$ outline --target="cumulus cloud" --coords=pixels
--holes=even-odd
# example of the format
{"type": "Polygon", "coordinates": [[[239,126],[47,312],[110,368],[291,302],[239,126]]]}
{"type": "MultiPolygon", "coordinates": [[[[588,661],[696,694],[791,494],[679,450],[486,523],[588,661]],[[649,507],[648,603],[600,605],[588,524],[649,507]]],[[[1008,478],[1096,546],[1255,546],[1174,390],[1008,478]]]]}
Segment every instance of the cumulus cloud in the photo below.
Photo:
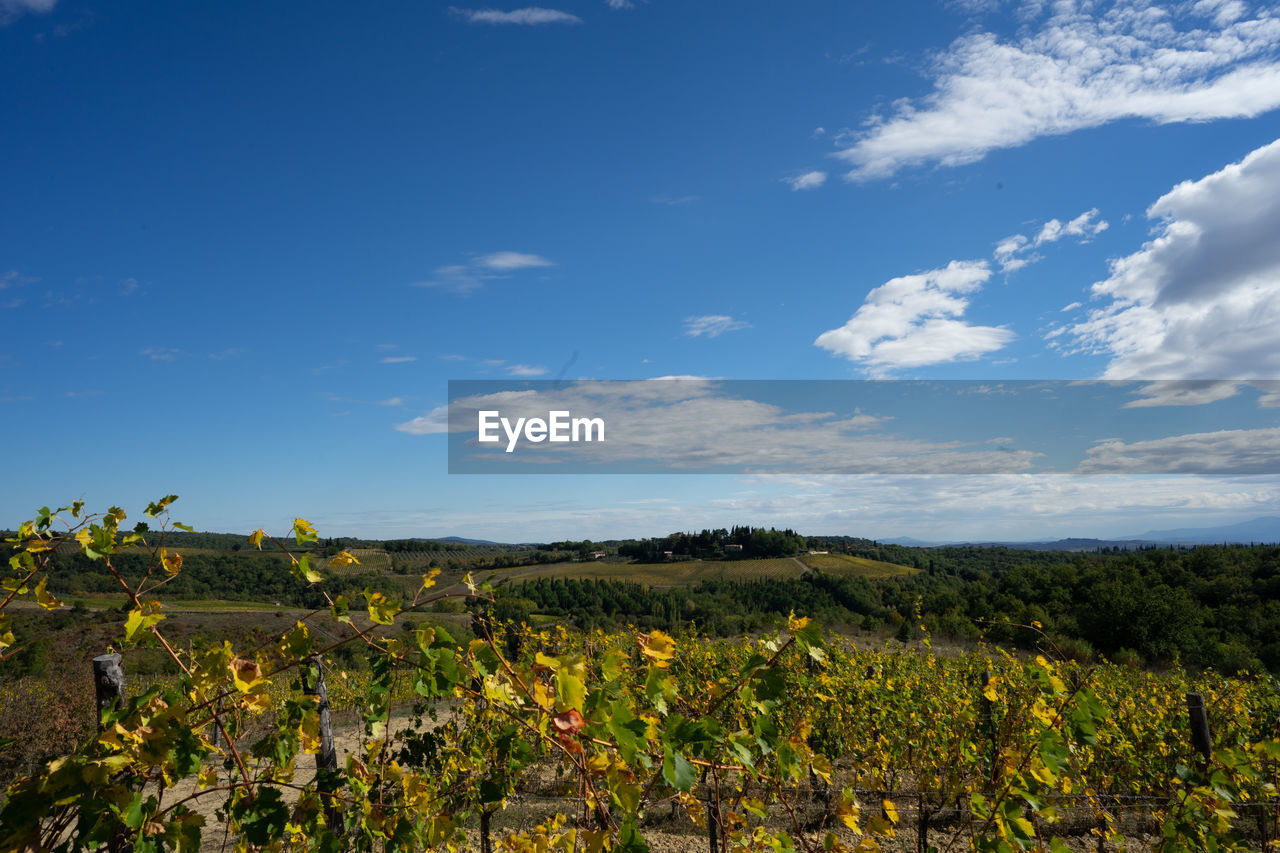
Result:
{"type": "Polygon", "coordinates": [[[826,172],[822,171],[810,171],[800,175],[784,179],[784,182],[788,184],[793,191],[816,189],[822,186],[826,181],[828,176],[826,172]]]}
{"type": "Polygon", "coordinates": [[[1040,255],[1026,254],[1043,245],[1073,236],[1080,242],[1086,242],[1109,227],[1109,223],[1097,218],[1100,212],[1095,207],[1064,223],[1057,219],[1051,219],[1044,223],[1034,238],[1017,233],[998,242],[993,256],[1003,272],[1012,272],[1040,259],[1040,255]]]}
{"type": "Polygon", "coordinates": [[[396,430],[414,435],[443,434],[449,432],[448,406],[438,406],[427,415],[418,417],[395,426],[396,430]]]}
{"type": "Polygon", "coordinates": [[[1109,378],[1185,379],[1280,378],[1280,204],[1280,144],[1279,140],[1249,153],[1244,159],[1196,181],[1185,181],[1157,200],[1146,213],[1158,223],[1156,235],[1136,252],[1111,262],[1109,277],[1093,285],[1094,298],[1111,300],[1105,307],[1091,311],[1085,320],[1070,327],[1076,351],[1110,355],[1104,375],[1109,378]]]}
{"type": "Polygon", "coordinates": [[[1015,338],[1014,332],[1002,327],[972,325],[961,319],[969,306],[966,295],[978,291],[992,274],[987,261],[952,261],[947,267],[895,278],[872,290],[861,307],[843,326],[823,333],[813,342],[818,346],[861,365],[872,375],[883,375],[894,370],[976,358],[1001,348],[1015,338]]]}
{"type": "Polygon", "coordinates": [[[562,11],[538,7],[529,7],[508,11],[488,9],[480,10],[451,7],[450,11],[468,23],[499,25],[581,24],[583,19],[562,11]]]}
{"type": "Polygon", "coordinates": [[[1104,6],[1080,0],[1059,0],[1044,18],[1037,3],[1022,6],[1031,19],[1012,41],[981,30],[961,37],[937,60],[933,92],[920,99],[896,102],[887,117],[877,117],[836,155],[850,165],[849,179],[863,180],[886,177],[905,167],[927,164],[953,166],[977,161],[992,150],[1020,146],[1042,136],[1057,135],[1131,118],[1168,123],[1255,116],[1280,106],[1280,18],[1264,7],[1252,16],[1241,2],[1200,2],[1192,6],[1161,6],[1142,0],[1118,0],[1104,6]]]}
{"type": "Polygon", "coordinates": [[[713,338],[727,332],[750,328],[750,324],[727,315],[704,315],[685,317],[684,335],[691,337],[697,337],[704,336],[713,338]]]}

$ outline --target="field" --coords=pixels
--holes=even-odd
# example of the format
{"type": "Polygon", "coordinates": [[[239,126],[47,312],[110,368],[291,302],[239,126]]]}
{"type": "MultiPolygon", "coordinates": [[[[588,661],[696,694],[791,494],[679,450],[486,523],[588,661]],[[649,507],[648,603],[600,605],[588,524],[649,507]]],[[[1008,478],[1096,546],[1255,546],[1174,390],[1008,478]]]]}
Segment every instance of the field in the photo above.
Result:
{"type": "Polygon", "coordinates": [[[907,566],[839,553],[830,554],[810,554],[802,555],[798,558],[811,568],[832,574],[843,575],[854,575],[873,578],[898,576],[915,573],[920,570],[907,566]]]}
{"type": "MultiPolygon", "coordinates": [[[[639,584],[659,589],[694,586],[703,581],[753,581],[767,579],[777,580],[799,578],[812,569],[836,575],[851,575],[875,578],[912,574],[919,571],[911,567],[841,554],[827,554],[760,559],[716,560],[683,560],[653,563],[602,561],[562,562],[506,569],[482,569],[475,573],[478,578],[492,574],[500,581],[533,580],[542,576],[567,579],[597,579],[639,584]]],[[[379,556],[373,553],[369,558],[369,565],[379,565],[379,556]]],[[[364,564],[366,560],[361,551],[352,551],[364,564]]]]}
{"type": "Polygon", "coordinates": [[[805,573],[805,567],[792,558],[762,559],[726,561],[707,561],[693,560],[652,563],[620,563],[603,561],[587,562],[567,562],[510,570],[500,573],[499,577],[512,580],[530,580],[542,576],[563,578],[612,580],[660,588],[695,585],[704,580],[757,580],[765,578],[795,578],[805,573]]]}

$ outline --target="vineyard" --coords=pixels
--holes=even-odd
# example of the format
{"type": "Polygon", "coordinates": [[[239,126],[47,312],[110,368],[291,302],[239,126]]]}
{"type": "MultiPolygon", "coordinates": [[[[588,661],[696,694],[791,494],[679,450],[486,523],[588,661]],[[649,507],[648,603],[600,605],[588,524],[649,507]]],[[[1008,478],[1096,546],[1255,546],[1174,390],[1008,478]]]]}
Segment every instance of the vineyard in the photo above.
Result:
{"type": "MultiPolygon", "coordinates": [[[[182,556],[163,547],[171,496],[147,507],[146,521],[127,530],[123,510],[88,516],[80,505],[41,513],[18,532],[0,611],[0,646],[14,644],[3,609],[23,600],[54,612],[63,605],[47,591],[50,549],[71,541],[119,582],[132,604],[114,656],[99,657],[99,733],[9,785],[0,814],[0,849],[193,850],[217,848],[299,850],[719,851],[964,850],[1256,850],[1275,845],[1280,744],[1280,687],[1274,678],[1170,673],[1061,661],[1048,641],[1040,655],[1015,656],[994,648],[941,656],[925,641],[909,649],[864,651],[827,636],[805,617],[792,617],[772,635],[732,641],[634,631],[584,633],[493,624],[484,614],[493,593],[469,580],[464,593],[437,592],[430,572],[413,595],[397,601],[371,589],[355,601],[339,596],[257,648],[170,643],[158,591],[182,570],[182,556]],[[454,595],[466,598],[475,612],[472,638],[421,623],[407,636],[394,621],[454,595]],[[179,674],[119,689],[118,669],[142,654],[168,656],[179,674]],[[116,574],[111,556],[127,546],[153,549],[154,569],[131,586],[116,574]],[[362,648],[370,668],[346,676],[331,660],[351,644],[362,648]],[[332,718],[355,717],[342,761],[334,747],[332,718]]],[[[303,555],[289,559],[298,582],[324,589],[326,576],[303,555]]],[[[296,546],[315,541],[316,532],[301,518],[288,533],[296,546]]],[[[290,554],[287,543],[256,531],[249,541],[290,554]]],[[[337,569],[362,558],[345,551],[330,561],[337,569]]]]}

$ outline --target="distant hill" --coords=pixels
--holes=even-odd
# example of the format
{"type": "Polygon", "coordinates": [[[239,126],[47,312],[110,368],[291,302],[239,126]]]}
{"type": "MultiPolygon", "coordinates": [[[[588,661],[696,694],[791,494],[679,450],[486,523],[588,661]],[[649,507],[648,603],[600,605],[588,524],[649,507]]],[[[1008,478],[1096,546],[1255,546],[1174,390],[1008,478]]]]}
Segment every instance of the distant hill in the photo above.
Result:
{"type": "Polygon", "coordinates": [[[966,545],[978,547],[1005,547],[1017,549],[1048,551],[1090,551],[1102,548],[1134,549],[1154,545],[1243,543],[1280,543],[1280,516],[1266,516],[1235,524],[1207,527],[1194,527],[1153,530],[1131,536],[1103,539],[1075,537],[1056,540],[1034,541],[976,541],[926,542],[908,537],[885,540],[885,543],[916,547],[937,547],[949,545],[966,545]]]}
{"type": "Polygon", "coordinates": [[[464,544],[492,546],[510,544],[508,543],[501,543],[489,540],[473,539],[454,536],[446,537],[435,537],[428,541],[464,544]]]}
{"type": "Polygon", "coordinates": [[[1135,538],[1160,542],[1213,544],[1218,543],[1280,543],[1280,517],[1272,516],[1264,516],[1236,524],[1211,527],[1191,527],[1149,531],[1135,538]]]}

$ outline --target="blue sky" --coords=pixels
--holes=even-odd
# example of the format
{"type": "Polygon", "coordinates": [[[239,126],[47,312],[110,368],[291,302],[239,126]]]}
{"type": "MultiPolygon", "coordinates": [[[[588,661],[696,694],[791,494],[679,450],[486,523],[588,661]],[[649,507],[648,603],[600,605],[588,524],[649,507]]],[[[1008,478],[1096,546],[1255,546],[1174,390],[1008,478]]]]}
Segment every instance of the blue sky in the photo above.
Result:
{"type": "Polygon", "coordinates": [[[8,451],[0,524],[14,524],[45,503],[140,504],[170,491],[182,494],[182,516],[203,529],[248,530],[305,514],[326,534],[460,535],[509,540],[642,535],[730,523],[787,524],[812,533],[962,538],[1104,535],[1280,513],[1280,482],[1272,477],[874,477],[450,476],[439,416],[450,379],[646,379],[673,375],[753,379],[1277,379],[1280,368],[1280,7],[1228,0],[1172,3],[912,2],[889,4],[580,0],[539,7],[407,3],[289,5],[0,0],[0,153],[0,422],[8,451]]]}

